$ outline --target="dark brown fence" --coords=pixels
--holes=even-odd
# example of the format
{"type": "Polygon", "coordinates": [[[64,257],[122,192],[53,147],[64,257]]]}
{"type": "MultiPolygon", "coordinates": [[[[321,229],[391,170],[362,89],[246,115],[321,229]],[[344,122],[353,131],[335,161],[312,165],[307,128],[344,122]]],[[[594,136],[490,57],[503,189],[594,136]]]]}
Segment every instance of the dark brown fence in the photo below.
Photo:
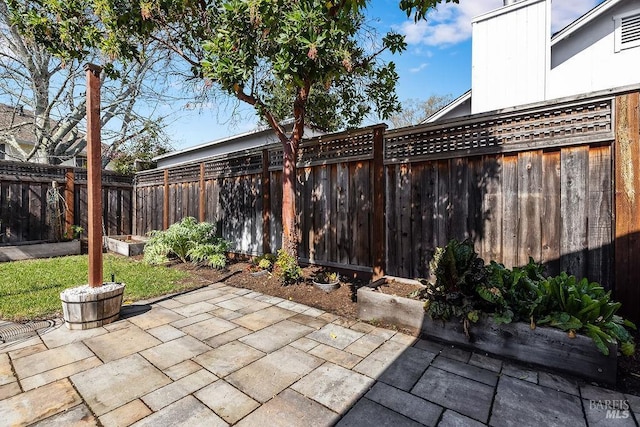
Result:
{"type": "MultiPolygon", "coordinates": [[[[71,225],[77,225],[87,230],[87,178],[85,169],[20,162],[0,161],[0,244],[11,244],[32,241],[54,240],[71,225]],[[54,182],[57,188],[54,193],[54,182]]],[[[133,206],[132,204],[133,178],[103,170],[103,203],[105,232],[110,235],[132,233],[133,206]]]]}
{"type": "MultiPolygon", "coordinates": [[[[640,307],[640,270],[632,268],[634,255],[640,252],[638,203],[640,196],[640,138],[638,130],[638,91],[539,106],[384,132],[384,127],[378,126],[303,141],[298,162],[298,213],[300,232],[300,258],[311,263],[406,277],[427,277],[428,264],[436,247],[445,245],[450,238],[471,239],[485,260],[496,260],[508,266],[525,265],[529,258],[544,262],[550,275],[563,270],[599,282],[640,307]]],[[[282,152],[277,145],[267,149],[211,159],[188,165],[138,174],[136,180],[136,233],[163,228],[187,215],[217,223],[220,234],[232,242],[238,252],[257,254],[278,249],[282,238],[280,221],[282,152]]]]}

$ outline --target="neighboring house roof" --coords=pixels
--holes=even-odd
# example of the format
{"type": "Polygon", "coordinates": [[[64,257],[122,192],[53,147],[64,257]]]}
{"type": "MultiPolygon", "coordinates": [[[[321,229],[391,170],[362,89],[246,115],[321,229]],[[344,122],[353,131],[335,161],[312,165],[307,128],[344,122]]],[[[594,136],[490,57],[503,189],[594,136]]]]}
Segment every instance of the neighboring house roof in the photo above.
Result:
{"type": "Polygon", "coordinates": [[[581,29],[613,7],[626,0],[606,0],[586,13],[576,20],[571,23],[561,30],[554,34],[551,38],[551,46],[569,37],[576,32],[581,29]]]}
{"type": "Polygon", "coordinates": [[[5,134],[12,134],[18,142],[33,145],[33,141],[35,138],[33,120],[34,122],[34,117],[33,112],[17,106],[11,106],[3,104],[0,104],[0,135],[5,134]],[[18,126],[9,131],[3,130],[14,126],[18,126]]]}
{"type": "Polygon", "coordinates": [[[426,118],[419,123],[421,124],[433,122],[441,119],[446,116],[457,108],[470,101],[471,97],[471,90],[468,90],[450,103],[426,118]]]}

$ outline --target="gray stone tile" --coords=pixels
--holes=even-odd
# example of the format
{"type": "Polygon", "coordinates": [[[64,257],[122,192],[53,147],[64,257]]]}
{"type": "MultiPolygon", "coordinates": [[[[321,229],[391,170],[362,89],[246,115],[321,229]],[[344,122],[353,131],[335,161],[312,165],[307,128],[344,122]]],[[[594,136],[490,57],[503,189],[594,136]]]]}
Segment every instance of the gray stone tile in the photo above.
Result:
{"type": "Polygon", "coordinates": [[[301,313],[301,314],[312,317],[317,317],[325,313],[325,311],[312,307],[301,313]]]}
{"type": "Polygon", "coordinates": [[[340,317],[336,315],[331,313],[325,312],[317,317],[329,323],[333,322],[334,321],[340,317]]]}
{"type": "Polygon", "coordinates": [[[285,300],[283,298],[277,297],[263,294],[263,295],[257,297],[254,299],[261,301],[266,302],[270,304],[276,304],[280,303],[285,300]]]}
{"type": "Polygon", "coordinates": [[[375,329],[370,332],[369,333],[373,335],[378,336],[387,340],[391,339],[396,333],[397,332],[386,329],[378,327],[375,328],[375,329]]]}
{"type": "Polygon", "coordinates": [[[256,300],[252,298],[248,298],[240,296],[234,297],[236,298],[229,299],[216,303],[217,306],[233,311],[237,311],[248,308],[257,307],[257,308],[248,312],[244,312],[243,314],[248,314],[252,312],[260,310],[270,306],[270,304],[256,300]]]}
{"type": "Polygon", "coordinates": [[[297,313],[275,306],[271,306],[264,309],[241,317],[233,320],[233,322],[248,329],[255,331],[279,322],[295,315],[297,313]]]}
{"type": "Polygon", "coordinates": [[[11,351],[2,355],[7,356],[12,360],[16,360],[23,357],[30,356],[34,354],[49,350],[45,344],[41,343],[39,344],[27,347],[12,351],[11,351]]]}
{"type": "Polygon", "coordinates": [[[367,323],[362,322],[358,322],[353,325],[352,325],[350,329],[366,334],[376,329],[374,326],[367,323]]]}
{"type": "Polygon", "coordinates": [[[320,329],[328,323],[323,320],[316,317],[308,316],[304,314],[298,314],[288,319],[288,320],[296,322],[313,328],[314,329],[320,329]]]}
{"type": "Polygon", "coordinates": [[[295,348],[299,349],[303,351],[308,352],[317,346],[322,345],[316,341],[310,339],[305,337],[303,337],[291,343],[290,345],[295,348]]]}
{"type": "Polygon", "coordinates": [[[393,341],[399,342],[400,343],[409,346],[413,345],[418,339],[417,337],[398,332],[390,338],[393,341]]]}
{"type": "Polygon", "coordinates": [[[353,319],[349,319],[342,317],[336,317],[334,321],[333,319],[333,324],[347,328],[349,328],[357,323],[358,323],[358,321],[353,319]]]}
{"type": "Polygon", "coordinates": [[[181,337],[186,334],[179,329],[167,324],[153,328],[149,329],[148,328],[147,332],[163,342],[165,342],[181,337]]]}
{"type": "Polygon", "coordinates": [[[235,324],[223,319],[213,317],[213,318],[181,328],[182,331],[200,340],[205,340],[214,336],[231,330],[237,327],[235,324]]]}
{"type": "Polygon", "coordinates": [[[190,395],[141,420],[133,425],[137,427],[147,426],[151,427],[166,426],[191,427],[196,426],[219,427],[226,427],[227,423],[220,418],[210,409],[194,397],[190,395]]]}
{"type": "Polygon", "coordinates": [[[424,339],[419,339],[414,345],[414,347],[422,349],[431,352],[435,354],[439,354],[443,349],[444,345],[436,342],[424,339]]]}
{"type": "Polygon", "coordinates": [[[174,381],[193,373],[203,368],[202,366],[195,362],[191,360],[186,360],[182,362],[172,366],[163,370],[163,373],[169,377],[174,381]]]}
{"type": "Polygon", "coordinates": [[[9,342],[11,343],[4,344],[0,346],[0,354],[5,353],[9,353],[9,352],[32,346],[42,344],[41,336],[35,336],[31,337],[20,340],[9,342]]]}
{"type": "Polygon", "coordinates": [[[148,349],[140,353],[143,356],[158,368],[165,369],[176,364],[192,358],[211,349],[210,347],[198,340],[190,336],[184,336],[148,349]]]}
{"type": "Polygon", "coordinates": [[[258,360],[226,377],[226,381],[230,383],[259,402],[265,402],[323,363],[322,360],[292,347],[287,346],[258,360]]]}
{"type": "Polygon", "coordinates": [[[327,362],[310,373],[291,386],[292,389],[322,404],[337,413],[343,413],[347,410],[362,396],[370,389],[374,382],[372,379],[329,362],[327,362]]]}
{"type": "Polygon", "coordinates": [[[211,311],[217,307],[214,305],[203,301],[195,303],[186,305],[173,309],[174,312],[185,317],[191,317],[211,311]]]}
{"type": "Polygon", "coordinates": [[[558,426],[585,426],[581,403],[578,397],[557,391],[508,376],[502,376],[499,381],[490,423],[496,426],[533,427],[557,425],[558,426]]]}
{"type": "Polygon", "coordinates": [[[307,337],[315,340],[319,342],[342,350],[364,335],[363,333],[351,330],[341,326],[332,323],[326,325],[320,329],[309,334],[307,337]]]}
{"type": "Polygon", "coordinates": [[[151,410],[139,399],[136,399],[118,408],[99,417],[100,421],[104,427],[126,427],[151,414],[151,410]]]}
{"type": "Polygon", "coordinates": [[[67,410],[81,403],[82,399],[74,389],[68,379],[64,379],[46,385],[42,387],[31,390],[0,401],[0,419],[3,425],[12,426],[31,424],[67,410]],[[47,401],[47,405],[42,403],[47,401]],[[55,399],[51,398],[55,395],[55,399]]]}
{"type": "Polygon", "coordinates": [[[252,292],[251,290],[240,288],[235,288],[237,289],[233,290],[233,293],[240,296],[248,294],[252,292]]]}
{"type": "Polygon", "coordinates": [[[277,304],[277,306],[287,310],[292,311],[296,313],[301,313],[309,309],[310,307],[291,301],[285,300],[277,304]]]}
{"type": "Polygon", "coordinates": [[[367,398],[426,426],[435,426],[444,408],[420,398],[414,395],[380,382],[378,382],[373,387],[365,396],[367,398]]]}
{"type": "Polygon", "coordinates": [[[292,390],[287,388],[243,419],[236,425],[239,427],[251,427],[258,426],[281,427],[301,426],[310,427],[324,427],[333,426],[340,416],[327,408],[312,400],[292,390]]]}
{"type": "Polygon", "coordinates": [[[164,308],[171,309],[179,307],[185,305],[174,298],[167,298],[169,299],[164,299],[155,303],[154,305],[160,306],[164,308]]]}
{"type": "Polygon", "coordinates": [[[176,301],[182,305],[187,305],[196,303],[201,302],[205,302],[208,300],[219,297],[225,294],[225,290],[216,289],[212,289],[207,287],[198,290],[189,292],[173,298],[176,301]]]}
{"type": "Polygon", "coordinates": [[[82,341],[108,332],[105,328],[95,328],[83,330],[70,330],[63,325],[56,328],[48,330],[40,335],[42,340],[50,350],[51,349],[75,342],[82,341]]]}
{"type": "Polygon", "coordinates": [[[171,323],[171,326],[175,327],[180,329],[181,328],[213,318],[214,316],[208,313],[202,313],[195,316],[187,317],[177,321],[171,323]]]}
{"type": "Polygon", "coordinates": [[[217,380],[217,377],[206,369],[201,369],[178,380],[168,384],[142,397],[142,401],[153,411],[157,411],[166,406],[181,399],[186,396],[208,385],[217,380]]]}
{"type": "Polygon", "coordinates": [[[372,352],[385,342],[385,339],[381,337],[374,335],[368,334],[363,336],[345,348],[345,351],[352,353],[361,357],[366,357],[372,352]]]}
{"type": "Polygon", "coordinates": [[[378,380],[403,390],[408,391],[412,388],[421,377],[435,356],[434,354],[412,347],[407,347],[377,378],[378,380]]]}
{"type": "Polygon", "coordinates": [[[539,384],[543,386],[551,388],[557,391],[560,391],[578,396],[579,396],[579,391],[578,384],[576,381],[565,378],[559,375],[545,372],[539,372],[538,375],[539,384]]]}
{"type": "Polygon", "coordinates": [[[185,317],[174,311],[182,308],[171,310],[157,306],[153,306],[152,309],[144,313],[128,318],[129,321],[142,329],[148,329],[179,320],[185,317]]]}
{"type": "Polygon", "coordinates": [[[411,392],[416,395],[446,408],[452,409],[460,413],[485,423],[488,421],[492,401],[494,392],[494,388],[485,384],[450,373],[434,367],[429,367],[425,373],[415,386],[411,392]]]}
{"type": "Polygon", "coordinates": [[[26,378],[75,362],[95,356],[82,342],[69,344],[49,350],[32,354],[12,361],[15,372],[20,379],[26,378]]]}
{"type": "Polygon", "coordinates": [[[363,374],[375,379],[382,375],[386,369],[392,365],[397,359],[397,358],[408,348],[401,344],[393,341],[386,341],[385,343],[375,350],[354,367],[355,371],[363,374]]]}
{"type": "Polygon", "coordinates": [[[249,293],[244,295],[244,297],[249,298],[254,298],[254,299],[258,297],[263,295],[262,293],[254,291],[253,291],[249,293]]]}
{"type": "Polygon", "coordinates": [[[451,410],[446,410],[443,415],[438,427],[481,427],[486,425],[451,410]]]}
{"type": "Polygon", "coordinates": [[[583,404],[584,410],[587,420],[588,427],[608,427],[612,426],[619,427],[635,427],[636,425],[630,409],[627,409],[626,401],[622,400],[612,400],[608,401],[588,400],[584,399],[583,404]]]}
{"type": "Polygon", "coordinates": [[[625,398],[628,402],[630,406],[632,411],[636,413],[640,413],[640,396],[637,396],[629,394],[625,394],[624,396],[625,398]]]}
{"type": "Polygon", "coordinates": [[[484,354],[473,353],[470,358],[469,364],[494,372],[499,373],[502,368],[502,361],[500,360],[484,354]]]}
{"type": "Polygon", "coordinates": [[[8,354],[0,354],[0,385],[10,384],[8,383],[16,382],[17,380],[13,374],[13,372],[10,360],[8,354]]]}
{"type": "Polygon", "coordinates": [[[622,393],[593,385],[587,384],[580,386],[581,397],[584,399],[597,401],[614,400],[624,400],[624,396],[622,393]]]}
{"type": "MultiPolygon", "coordinates": [[[[347,352],[322,344],[315,343],[316,344],[308,353],[348,369],[352,368],[362,360],[362,358],[347,352]]],[[[312,339],[308,341],[314,342],[312,339]]]]}
{"type": "Polygon", "coordinates": [[[81,404],[32,425],[34,427],[57,427],[55,426],[64,427],[83,427],[96,426],[98,425],[97,421],[85,404],[81,404]]]}
{"type": "Polygon", "coordinates": [[[137,326],[130,326],[130,327],[114,331],[107,334],[88,339],[84,342],[99,358],[105,362],[114,360],[145,350],[161,343],[162,342],[137,326]]]}
{"type": "Polygon", "coordinates": [[[252,331],[242,327],[238,326],[233,329],[205,340],[204,342],[212,348],[216,348],[247,335],[253,332],[252,331]]]}
{"type": "Polygon", "coordinates": [[[515,364],[505,362],[503,365],[502,374],[506,375],[522,380],[530,382],[536,384],[538,383],[538,372],[528,368],[515,364]]]}
{"type": "Polygon", "coordinates": [[[466,364],[470,360],[471,352],[452,346],[444,346],[440,353],[443,356],[451,359],[460,361],[466,364]]]}
{"type": "Polygon", "coordinates": [[[102,365],[84,372],[69,377],[78,391],[92,410],[98,417],[165,385],[172,381],[137,353],[102,365]]]}
{"type": "Polygon", "coordinates": [[[2,385],[0,385],[0,401],[16,395],[22,392],[22,391],[18,382],[12,382],[2,385]]]}
{"type": "Polygon", "coordinates": [[[377,427],[417,427],[422,425],[402,415],[366,398],[362,398],[354,406],[336,425],[338,427],[370,427],[374,425],[377,427]]]}
{"type": "Polygon", "coordinates": [[[72,375],[101,365],[102,363],[97,357],[94,356],[74,362],[66,364],[57,368],[53,369],[25,378],[21,379],[21,385],[24,390],[30,390],[61,379],[68,377],[72,375]]]}
{"type": "Polygon", "coordinates": [[[199,391],[195,393],[195,396],[229,424],[234,424],[261,405],[223,380],[218,380],[199,391]]]}
{"type": "Polygon", "coordinates": [[[230,320],[238,318],[243,316],[244,314],[224,308],[220,307],[209,312],[211,314],[215,316],[216,317],[221,318],[226,320],[230,320]]]}
{"type": "Polygon", "coordinates": [[[224,377],[231,373],[236,371],[263,357],[264,353],[238,341],[233,341],[229,343],[197,356],[194,361],[215,374],[220,377],[224,377]]]}
{"type": "Polygon", "coordinates": [[[454,360],[442,357],[438,357],[433,361],[432,366],[464,377],[478,381],[491,386],[495,386],[498,381],[498,374],[494,372],[454,360]]]}
{"type": "Polygon", "coordinates": [[[280,322],[262,329],[258,331],[240,338],[239,341],[251,346],[265,353],[270,353],[306,335],[315,329],[286,319],[280,322]]]}

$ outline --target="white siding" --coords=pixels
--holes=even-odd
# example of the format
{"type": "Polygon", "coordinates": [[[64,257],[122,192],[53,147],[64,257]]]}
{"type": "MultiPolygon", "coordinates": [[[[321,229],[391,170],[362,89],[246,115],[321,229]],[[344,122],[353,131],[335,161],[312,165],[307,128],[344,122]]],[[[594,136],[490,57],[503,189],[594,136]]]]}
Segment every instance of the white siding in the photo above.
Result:
{"type": "Polygon", "coordinates": [[[550,36],[550,0],[527,0],[499,9],[494,12],[476,18],[473,23],[473,40],[472,55],[473,59],[472,76],[473,93],[471,110],[472,114],[539,101],[545,98],[546,75],[549,68],[550,36]]]}
{"type": "Polygon", "coordinates": [[[625,2],[599,17],[565,40],[561,40],[552,47],[552,60],[548,86],[547,99],[568,96],[640,83],[640,78],[638,71],[640,64],[640,47],[625,49],[615,52],[614,17],[635,10],[640,10],[640,2],[625,2]]]}

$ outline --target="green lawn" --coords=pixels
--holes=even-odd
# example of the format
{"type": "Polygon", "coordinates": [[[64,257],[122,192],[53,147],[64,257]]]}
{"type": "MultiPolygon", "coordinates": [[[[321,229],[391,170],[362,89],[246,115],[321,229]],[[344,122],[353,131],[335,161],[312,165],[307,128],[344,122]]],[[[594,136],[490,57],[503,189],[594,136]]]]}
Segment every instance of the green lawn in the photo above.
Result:
{"type": "MultiPolygon", "coordinates": [[[[86,284],[88,279],[88,257],[84,255],[46,259],[0,263],[0,318],[6,320],[21,321],[61,316],[61,305],[59,294],[64,289],[86,284]]],[[[126,284],[124,299],[125,303],[180,291],[198,286],[198,280],[189,280],[190,276],[187,272],[161,266],[153,266],[125,257],[105,253],[103,267],[105,281],[111,281],[111,275],[115,273],[115,280],[126,284]]]]}

